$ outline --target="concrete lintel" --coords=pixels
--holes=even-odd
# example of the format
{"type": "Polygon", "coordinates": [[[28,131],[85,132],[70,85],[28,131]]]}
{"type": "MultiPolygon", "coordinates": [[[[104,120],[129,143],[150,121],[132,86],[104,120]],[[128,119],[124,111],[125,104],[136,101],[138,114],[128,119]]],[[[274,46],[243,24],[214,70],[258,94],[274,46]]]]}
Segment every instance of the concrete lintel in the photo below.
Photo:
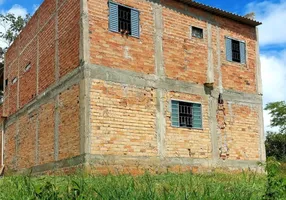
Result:
{"type": "Polygon", "coordinates": [[[78,84],[83,78],[83,66],[81,66],[69,73],[59,80],[58,84],[53,84],[42,93],[34,99],[34,100],[27,104],[22,108],[8,118],[5,125],[5,128],[16,121],[17,117],[21,116],[27,112],[31,112],[36,109],[40,106],[46,103],[55,97],[55,96],[64,91],[70,87],[75,84],[78,84]]]}

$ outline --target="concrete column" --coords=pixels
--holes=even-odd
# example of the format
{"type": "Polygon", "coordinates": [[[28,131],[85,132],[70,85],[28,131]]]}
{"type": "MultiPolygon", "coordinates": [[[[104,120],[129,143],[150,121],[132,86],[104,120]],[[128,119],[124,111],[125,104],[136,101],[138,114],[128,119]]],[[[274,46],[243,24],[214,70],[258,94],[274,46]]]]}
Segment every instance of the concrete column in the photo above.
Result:
{"type": "Polygon", "coordinates": [[[217,46],[217,68],[218,78],[218,82],[219,92],[222,93],[223,93],[222,75],[221,68],[221,52],[220,37],[220,28],[218,25],[216,28],[217,38],[217,42],[216,40],[217,46]]]}
{"type": "MultiPolygon", "coordinates": [[[[36,37],[37,41],[37,51],[36,60],[37,58],[36,63],[36,96],[38,96],[39,92],[39,72],[40,56],[39,40],[39,32],[38,32],[36,37]]],[[[39,22],[39,18],[38,16],[40,15],[37,15],[37,31],[41,30],[40,29],[39,22]]]]}
{"type": "Polygon", "coordinates": [[[208,47],[208,61],[207,78],[207,83],[214,83],[214,63],[213,54],[212,37],[212,25],[208,23],[207,26],[207,31],[208,47]]]}
{"type": "Polygon", "coordinates": [[[59,23],[58,8],[59,10],[58,0],[56,0],[56,5],[55,22],[55,79],[57,84],[59,80],[59,29],[58,25],[59,23]]]}
{"type": "Polygon", "coordinates": [[[209,116],[208,114],[209,120],[209,126],[211,139],[212,151],[212,159],[215,164],[218,161],[219,157],[218,136],[217,127],[217,120],[216,116],[218,103],[217,104],[217,99],[213,97],[213,94],[209,96],[208,104],[209,106],[209,116]]]}
{"type": "Polygon", "coordinates": [[[55,98],[55,110],[54,121],[55,119],[54,124],[54,160],[57,161],[58,161],[59,153],[59,132],[60,116],[59,110],[60,104],[59,96],[58,94],[55,98]]]}
{"type": "MultiPolygon", "coordinates": [[[[159,5],[154,3],[152,5],[154,23],[154,27],[155,59],[155,72],[157,79],[161,80],[165,80],[165,73],[163,57],[163,39],[162,41],[163,33],[163,27],[162,8],[163,7],[159,5]]],[[[165,156],[165,139],[166,131],[165,100],[165,92],[162,88],[157,88],[156,91],[156,133],[157,137],[158,153],[160,158],[164,158],[165,156]]]]}
{"type": "Polygon", "coordinates": [[[36,121],[36,125],[35,129],[36,129],[35,145],[35,164],[38,165],[39,165],[39,108],[37,108],[36,121]]]}
{"type": "Polygon", "coordinates": [[[80,139],[81,137],[80,146],[80,150],[81,154],[91,154],[91,143],[90,139],[91,135],[91,125],[90,120],[91,116],[90,97],[90,91],[92,79],[90,77],[90,69],[88,64],[90,63],[90,51],[89,28],[88,5],[88,0],[81,0],[80,3],[81,9],[80,14],[81,12],[80,33],[80,65],[84,68],[83,73],[83,80],[80,81],[80,139]]]}
{"type": "Polygon", "coordinates": [[[261,72],[260,52],[259,41],[259,31],[257,27],[256,28],[256,41],[257,39],[256,46],[256,87],[258,95],[261,95],[261,104],[259,107],[259,130],[260,140],[259,144],[260,160],[262,162],[266,161],[265,139],[264,121],[263,112],[263,100],[262,96],[263,94],[263,90],[261,72]]]}

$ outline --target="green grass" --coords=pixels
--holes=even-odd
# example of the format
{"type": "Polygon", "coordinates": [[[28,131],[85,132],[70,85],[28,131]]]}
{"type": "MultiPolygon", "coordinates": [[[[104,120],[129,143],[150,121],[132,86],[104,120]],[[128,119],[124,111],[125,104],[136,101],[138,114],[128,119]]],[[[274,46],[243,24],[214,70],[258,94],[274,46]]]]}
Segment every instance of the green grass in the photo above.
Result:
{"type": "Polygon", "coordinates": [[[17,200],[22,199],[127,199],[179,199],[216,199],[220,200],[225,199],[261,199],[265,193],[266,185],[266,176],[253,173],[231,174],[193,174],[187,173],[183,174],[179,174],[167,173],[169,174],[155,175],[147,174],[135,177],[129,175],[87,176],[82,175],[64,176],[50,176],[37,177],[19,176],[7,177],[0,180],[0,200],[13,199],[17,200]]]}

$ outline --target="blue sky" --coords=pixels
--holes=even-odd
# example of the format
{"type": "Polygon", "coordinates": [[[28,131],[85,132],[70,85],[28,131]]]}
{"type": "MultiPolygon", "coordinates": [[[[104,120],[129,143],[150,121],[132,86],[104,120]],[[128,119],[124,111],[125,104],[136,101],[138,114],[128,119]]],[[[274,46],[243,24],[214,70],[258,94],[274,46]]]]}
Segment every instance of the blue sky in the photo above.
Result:
{"type": "MultiPolygon", "coordinates": [[[[233,0],[196,0],[199,2],[209,5],[231,12],[238,14],[243,15],[249,12],[256,12],[256,20],[263,22],[263,25],[259,26],[260,37],[261,59],[263,84],[264,104],[269,102],[286,100],[286,26],[285,24],[286,20],[286,0],[239,0],[241,1],[233,0]]],[[[11,12],[18,15],[24,15],[27,13],[33,13],[43,0],[0,0],[0,13],[4,13],[11,12]]],[[[270,118],[267,112],[264,112],[265,126],[266,130],[270,130],[269,126],[270,122],[270,118]]]]}

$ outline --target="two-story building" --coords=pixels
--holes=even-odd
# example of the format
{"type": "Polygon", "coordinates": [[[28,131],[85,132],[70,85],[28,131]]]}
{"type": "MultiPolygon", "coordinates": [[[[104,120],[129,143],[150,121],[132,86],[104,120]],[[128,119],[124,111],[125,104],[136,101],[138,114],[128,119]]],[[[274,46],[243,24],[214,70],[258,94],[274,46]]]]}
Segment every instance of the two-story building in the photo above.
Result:
{"type": "Polygon", "coordinates": [[[34,173],[56,170],[71,170],[82,166],[101,173],[118,171],[123,172],[140,173],[147,169],[154,171],[204,169],[223,167],[232,169],[247,168],[257,168],[257,162],[265,159],[261,79],[258,35],[257,26],[261,24],[248,16],[244,17],[190,0],[45,0],[7,52],[5,58],[4,81],[4,101],[1,109],[2,115],[1,162],[9,170],[24,171],[31,168],[34,173]]]}

